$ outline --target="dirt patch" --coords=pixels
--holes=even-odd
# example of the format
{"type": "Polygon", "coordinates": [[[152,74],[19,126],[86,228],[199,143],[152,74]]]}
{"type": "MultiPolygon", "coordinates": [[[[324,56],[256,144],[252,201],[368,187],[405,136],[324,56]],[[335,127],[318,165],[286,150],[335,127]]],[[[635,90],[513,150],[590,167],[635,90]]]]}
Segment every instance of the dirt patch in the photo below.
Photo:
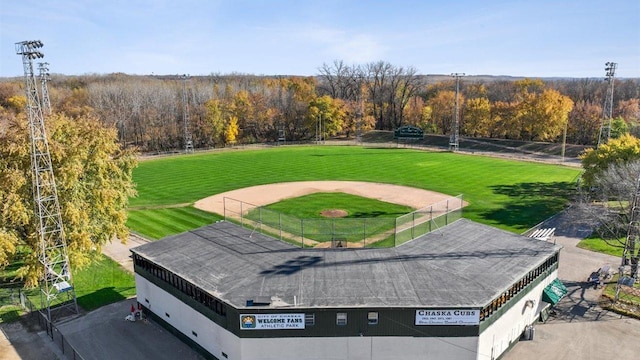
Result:
{"type": "MultiPolygon", "coordinates": [[[[380,183],[348,181],[307,181],[303,182],[289,182],[255,186],[235,190],[215,195],[196,201],[194,206],[199,209],[224,215],[225,208],[224,203],[226,198],[244,202],[257,206],[263,206],[281,201],[285,199],[292,198],[319,192],[340,192],[375,199],[382,201],[409,206],[415,209],[419,209],[451,198],[450,195],[412,187],[380,183]]],[[[464,201],[462,207],[468,204],[464,201]]],[[[461,206],[458,202],[455,207],[461,206]]]]}
{"type": "Polygon", "coordinates": [[[324,217],[331,218],[340,218],[348,216],[348,212],[346,210],[338,209],[327,209],[329,210],[324,210],[320,212],[320,215],[324,217]]]}

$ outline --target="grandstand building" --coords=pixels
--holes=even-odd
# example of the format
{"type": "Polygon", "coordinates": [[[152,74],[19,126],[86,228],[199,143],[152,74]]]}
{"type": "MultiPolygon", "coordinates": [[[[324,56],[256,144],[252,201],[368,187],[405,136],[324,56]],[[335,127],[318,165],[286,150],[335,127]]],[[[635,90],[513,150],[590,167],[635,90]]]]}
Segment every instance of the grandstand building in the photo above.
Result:
{"type": "Polygon", "coordinates": [[[366,249],[341,248],[325,249],[301,248],[224,221],[132,249],[138,301],[148,314],[211,359],[450,359],[496,359],[524,335],[532,337],[531,326],[546,306],[559,300],[562,285],[556,280],[560,246],[515,234],[464,219],[460,220],[394,248],[366,249]]]}

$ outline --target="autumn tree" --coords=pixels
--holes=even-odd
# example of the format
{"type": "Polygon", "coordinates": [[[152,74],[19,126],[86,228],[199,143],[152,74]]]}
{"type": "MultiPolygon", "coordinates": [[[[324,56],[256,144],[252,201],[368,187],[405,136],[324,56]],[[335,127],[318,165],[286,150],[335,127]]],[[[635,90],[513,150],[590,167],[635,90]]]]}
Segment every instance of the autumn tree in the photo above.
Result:
{"type": "Polygon", "coordinates": [[[325,95],[312,100],[309,105],[308,120],[308,126],[312,132],[319,120],[322,125],[320,137],[323,138],[333,136],[342,131],[344,124],[346,114],[344,108],[344,104],[341,100],[325,95]]]}
{"type": "Polygon", "coordinates": [[[602,108],[599,104],[595,104],[591,102],[582,100],[577,102],[572,110],[569,114],[568,121],[567,137],[568,141],[578,144],[594,144],[597,140],[599,134],[599,130],[602,123],[602,108]]]}
{"type": "Polygon", "coordinates": [[[637,277],[638,271],[638,260],[640,256],[640,243],[634,242],[627,245],[626,237],[629,225],[633,223],[632,212],[633,197],[636,192],[637,181],[640,176],[640,159],[623,162],[611,163],[604,171],[594,174],[589,186],[582,186],[581,191],[581,197],[570,209],[569,214],[575,218],[577,222],[586,223],[593,229],[596,235],[610,246],[621,249],[626,248],[630,253],[626,255],[631,258],[631,272],[633,277],[637,277]]]}
{"type": "Polygon", "coordinates": [[[464,115],[462,125],[462,130],[464,134],[475,137],[486,137],[490,135],[491,105],[487,97],[478,97],[477,98],[467,99],[464,106],[464,115]]]}
{"type": "MultiPolygon", "coordinates": [[[[129,197],[135,194],[132,171],[136,164],[134,150],[123,150],[119,144],[115,127],[102,126],[95,118],[81,117],[72,119],[62,114],[55,114],[46,119],[49,138],[49,145],[70,260],[74,268],[81,268],[87,264],[93,254],[99,253],[102,245],[117,238],[126,243],[128,230],[125,224],[127,218],[126,209],[129,197]]],[[[23,112],[14,116],[4,111],[0,116],[7,126],[0,128],[0,215],[0,267],[4,267],[20,245],[30,249],[24,263],[18,271],[18,276],[23,278],[28,286],[35,286],[43,270],[39,264],[37,255],[39,242],[35,227],[28,123],[23,112]]]]}
{"type": "Polygon", "coordinates": [[[588,187],[593,186],[594,180],[599,174],[603,173],[606,169],[615,164],[623,164],[640,159],[640,140],[629,134],[624,134],[619,138],[610,140],[606,143],[602,144],[596,149],[591,148],[586,150],[580,157],[585,171],[582,176],[583,184],[588,187]]]}
{"type": "Polygon", "coordinates": [[[211,137],[214,144],[224,144],[225,140],[224,135],[225,122],[222,107],[220,101],[216,99],[211,99],[205,103],[205,113],[206,125],[210,130],[211,137]]]}
{"type": "Polygon", "coordinates": [[[237,141],[237,137],[239,133],[238,124],[238,118],[232,115],[229,119],[226,125],[225,130],[225,142],[228,144],[235,144],[237,141]]]}
{"type": "MultiPolygon", "coordinates": [[[[436,95],[428,100],[427,104],[431,110],[431,117],[433,126],[439,134],[450,134],[454,113],[455,97],[455,92],[448,90],[438,91],[436,95]]],[[[463,104],[464,100],[459,94],[459,102],[463,104]]]]}

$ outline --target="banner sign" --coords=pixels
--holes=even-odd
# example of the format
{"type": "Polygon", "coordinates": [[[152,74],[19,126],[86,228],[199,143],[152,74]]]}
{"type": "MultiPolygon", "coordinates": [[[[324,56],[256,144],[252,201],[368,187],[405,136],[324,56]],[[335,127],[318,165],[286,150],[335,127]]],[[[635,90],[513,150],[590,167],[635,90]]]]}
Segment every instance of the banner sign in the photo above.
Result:
{"type": "Polygon", "coordinates": [[[431,309],[429,310],[416,310],[415,325],[479,325],[479,320],[480,310],[458,309],[431,309]]]}
{"type": "Polygon", "coordinates": [[[287,329],[305,329],[305,315],[302,313],[297,313],[293,314],[240,314],[240,330],[264,330],[287,329]]]}

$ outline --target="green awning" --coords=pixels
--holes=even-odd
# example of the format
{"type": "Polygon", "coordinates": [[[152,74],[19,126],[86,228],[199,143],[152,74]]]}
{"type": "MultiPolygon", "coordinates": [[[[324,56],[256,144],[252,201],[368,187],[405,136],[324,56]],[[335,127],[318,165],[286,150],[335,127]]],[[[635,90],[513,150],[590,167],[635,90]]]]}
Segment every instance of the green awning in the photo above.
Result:
{"type": "Polygon", "coordinates": [[[553,305],[557,304],[568,292],[567,288],[564,285],[560,280],[556,278],[553,282],[548,285],[543,291],[542,298],[543,301],[550,303],[553,305]]]}

